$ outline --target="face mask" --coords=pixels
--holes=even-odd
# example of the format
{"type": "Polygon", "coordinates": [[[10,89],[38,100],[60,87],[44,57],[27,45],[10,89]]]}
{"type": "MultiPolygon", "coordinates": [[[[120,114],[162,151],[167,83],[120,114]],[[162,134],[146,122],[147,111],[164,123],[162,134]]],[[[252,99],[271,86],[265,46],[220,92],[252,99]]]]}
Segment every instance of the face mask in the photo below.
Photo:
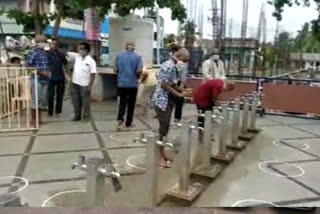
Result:
{"type": "Polygon", "coordinates": [[[212,59],[213,57],[213,60],[219,60],[219,55],[213,55],[212,59]]]}
{"type": "Polygon", "coordinates": [[[87,54],[88,53],[84,50],[79,50],[79,54],[82,56],[86,56],[87,54]]]}
{"type": "Polygon", "coordinates": [[[184,71],[186,68],[186,63],[182,62],[183,61],[178,61],[176,65],[178,72],[184,71]]]}
{"type": "Polygon", "coordinates": [[[45,48],[47,44],[44,42],[40,42],[42,43],[38,43],[38,47],[42,49],[46,49],[45,48]]]}

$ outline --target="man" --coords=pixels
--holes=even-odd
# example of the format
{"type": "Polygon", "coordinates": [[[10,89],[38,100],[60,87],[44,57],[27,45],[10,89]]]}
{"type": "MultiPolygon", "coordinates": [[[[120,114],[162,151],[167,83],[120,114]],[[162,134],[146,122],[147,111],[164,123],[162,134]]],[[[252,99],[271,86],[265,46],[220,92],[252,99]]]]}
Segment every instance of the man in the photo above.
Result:
{"type": "Polygon", "coordinates": [[[220,59],[219,54],[219,50],[215,49],[214,49],[209,59],[208,59],[203,63],[202,68],[202,72],[205,80],[218,79],[225,80],[226,78],[224,66],[224,64],[220,59]]]}
{"type": "MultiPolygon", "coordinates": [[[[196,104],[198,111],[201,111],[204,115],[205,111],[213,111],[213,108],[217,100],[219,95],[224,91],[230,91],[234,89],[234,82],[226,80],[226,81],[219,80],[215,79],[202,83],[197,89],[196,89],[193,95],[193,103],[196,104]]],[[[198,119],[199,125],[200,127],[204,127],[204,118],[199,116],[198,119]]],[[[203,132],[199,130],[199,143],[203,143],[203,132]]]]}
{"type": "Polygon", "coordinates": [[[33,73],[30,78],[31,82],[31,112],[32,126],[35,127],[37,126],[36,121],[37,115],[37,111],[38,113],[39,124],[41,124],[41,114],[39,110],[40,106],[40,103],[45,103],[46,95],[46,88],[48,83],[48,79],[51,75],[48,67],[48,63],[46,55],[44,51],[46,44],[46,37],[42,35],[37,35],[35,38],[35,47],[29,52],[27,56],[26,61],[27,66],[35,68],[37,72],[37,79],[35,79],[35,75],[33,73]],[[36,88],[38,89],[37,92],[38,100],[36,100],[36,88]]]}
{"type": "Polygon", "coordinates": [[[51,73],[51,77],[49,81],[48,92],[48,116],[51,117],[53,116],[54,106],[54,99],[56,96],[55,114],[57,118],[62,112],[64,92],[65,90],[65,77],[64,70],[63,66],[67,64],[67,62],[66,58],[64,54],[60,49],[60,44],[58,39],[54,38],[51,43],[51,47],[50,52],[49,50],[47,54],[49,67],[51,73]]]}
{"type": "Polygon", "coordinates": [[[96,67],[96,63],[90,55],[91,48],[89,44],[85,42],[81,42],[78,47],[78,53],[68,53],[68,55],[74,62],[73,74],[72,79],[72,97],[75,113],[75,117],[74,115],[73,121],[79,121],[82,119],[85,121],[89,121],[90,117],[90,96],[92,91],[92,87],[94,82],[97,71],[96,67]],[[82,114],[83,111],[83,116],[82,114]]]}
{"type": "Polygon", "coordinates": [[[142,72],[143,66],[142,60],[141,56],[137,55],[135,52],[135,44],[132,42],[126,42],[126,51],[116,57],[116,60],[114,70],[118,75],[117,79],[118,95],[120,99],[118,114],[118,124],[117,129],[118,131],[132,128],[132,124],[136,102],[137,93],[138,81],[142,72]],[[127,110],[127,117],[125,122],[124,119],[126,108],[127,110]]]}
{"type": "Polygon", "coordinates": [[[137,99],[137,110],[143,118],[148,116],[148,108],[150,108],[150,104],[149,102],[153,92],[154,92],[156,84],[156,81],[155,72],[152,68],[147,68],[143,69],[143,72],[139,81],[140,83],[137,99]]]}
{"type": "MultiPolygon", "coordinates": [[[[181,98],[186,96],[188,92],[183,90],[183,89],[176,86],[178,81],[177,76],[177,69],[176,65],[181,62],[185,63],[188,62],[190,56],[188,50],[181,48],[167,61],[162,64],[160,70],[157,74],[157,84],[156,89],[154,95],[154,103],[155,109],[159,123],[159,140],[162,141],[167,137],[169,131],[172,111],[174,106],[174,97],[178,97],[181,98]]],[[[166,154],[165,150],[161,147],[161,156],[159,166],[162,167],[170,167],[167,162],[171,158],[166,154]]]]}

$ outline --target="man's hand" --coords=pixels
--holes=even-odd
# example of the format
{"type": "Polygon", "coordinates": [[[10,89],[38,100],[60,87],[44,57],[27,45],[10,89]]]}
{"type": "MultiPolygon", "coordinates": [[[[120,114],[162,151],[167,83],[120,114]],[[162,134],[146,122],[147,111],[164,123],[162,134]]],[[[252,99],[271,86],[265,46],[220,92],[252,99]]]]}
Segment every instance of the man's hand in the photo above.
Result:
{"type": "Polygon", "coordinates": [[[193,89],[186,89],[182,91],[181,96],[182,97],[192,97],[193,89]]]}
{"type": "Polygon", "coordinates": [[[91,96],[92,90],[92,85],[90,85],[89,84],[88,89],[89,96],[91,96]]]}
{"type": "Polygon", "coordinates": [[[45,77],[49,78],[51,75],[51,73],[47,71],[41,71],[43,72],[38,72],[39,75],[45,77]]]}
{"type": "Polygon", "coordinates": [[[137,79],[140,79],[140,77],[142,73],[142,71],[137,71],[136,74],[137,79]]]}

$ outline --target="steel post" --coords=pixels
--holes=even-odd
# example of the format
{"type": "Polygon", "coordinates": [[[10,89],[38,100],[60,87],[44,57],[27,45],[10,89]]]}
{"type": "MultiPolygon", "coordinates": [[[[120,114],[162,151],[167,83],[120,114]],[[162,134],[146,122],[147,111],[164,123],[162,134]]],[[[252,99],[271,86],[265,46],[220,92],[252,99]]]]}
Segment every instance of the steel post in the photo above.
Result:
{"type": "Polygon", "coordinates": [[[232,111],[233,111],[232,125],[231,142],[232,143],[228,144],[228,147],[235,149],[243,149],[246,145],[246,143],[238,140],[240,133],[240,99],[238,98],[236,98],[234,104],[232,111]]]}
{"type": "Polygon", "coordinates": [[[145,160],[146,166],[146,177],[147,197],[147,206],[150,207],[156,207],[158,203],[158,173],[158,166],[160,157],[160,153],[159,146],[157,146],[156,136],[151,135],[147,137],[147,149],[146,162],[145,160]]]}
{"type": "Polygon", "coordinates": [[[228,152],[227,149],[227,140],[229,133],[230,135],[231,128],[229,124],[229,109],[228,104],[222,104],[222,123],[220,127],[219,128],[219,133],[217,137],[215,138],[219,141],[217,142],[218,146],[217,153],[212,156],[213,158],[224,161],[230,161],[234,158],[235,154],[234,152],[228,152]]]}
{"type": "Polygon", "coordinates": [[[200,150],[198,154],[196,155],[199,155],[199,165],[193,167],[192,174],[193,174],[210,178],[214,178],[222,171],[222,167],[219,165],[212,165],[211,162],[211,157],[213,153],[212,150],[212,137],[214,126],[215,126],[214,121],[217,117],[217,115],[212,115],[212,111],[206,111],[204,115],[199,115],[205,117],[204,132],[203,130],[204,134],[203,143],[198,145],[200,150]]]}
{"type": "Polygon", "coordinates": [[[250,119],[250,123],[248,131],[252,133],[258,133],[262,130],[258,128],[257,127],[256,123],[257,117],[257,113],[258,97],[258,93],[256,92],[255,91],[252,95],[251,112],[250,119]]]}
{"type": "Polygon", "coordinates": [[[241,131],[241,135],[247,135],[248,131],[248,127],[249,111],[249,102],[247,97],[244,97],[243,102],[243,107],[242,120],[241,131]]]}
{"type": "Polygon", "coordinates": [[[182,126],[180,135],[179,139],[182,146],[178,161],[178,167],[177,167],[179,175],[179,179],[178,184],[174,186],[172,190],[168,192],[168,195],[174,197],[185,200],[190,201],[195,200],[197,196],[201,193],[202,189],[203,189],[201,184],[194,184],[190,185],[191,163],[191,154],[192,134],[193,130],[198,129],[195,125],[194,126],[191,121],[189,123],[182,126]]]}
{"type": "Polygon", "coordinates": [[[98,206],[99,207],[103,207],[104,205],[104,201],[105,181],[104,182],[105,177],[103,175],[98,172],[98,168],[104,163],[103,159],[97,158],[92,158],[88,160],[87,165],[87,176],[86,174],[87,181],[86,186],[87,202],[87,206],[90,207],[94,207],[98,206]]]}

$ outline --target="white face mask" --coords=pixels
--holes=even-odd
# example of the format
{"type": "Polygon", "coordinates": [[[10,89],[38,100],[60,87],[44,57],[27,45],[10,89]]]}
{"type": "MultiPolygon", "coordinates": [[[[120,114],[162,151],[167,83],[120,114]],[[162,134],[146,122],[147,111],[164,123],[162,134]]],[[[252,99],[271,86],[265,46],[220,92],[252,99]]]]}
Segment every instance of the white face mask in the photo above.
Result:
{"type": "Polygon", "coordinates": [[[84,50],[79,50],[78,54],[79,53],[82,57],[85,57],[87,54],[88,53],[84,50]]]}
{"type": "Polygon", "coordinates": [[[44,42],[40,42],[42,43],[38,43],[38,47],[42,49],[44,49],[45,48],[47,44],[44,42]]]}
{"type": "Polygon", "coordinates": [[[181,72],[185,70],[187,66],[187,64],[181,61],[178,61],[176,65],[176,67],[179,73],[180,72],[181,72]]]}
{"type": "Polygon", "coordinates": [[[219,55],[214,55],[212,56],[213,60],[219,60],[219,55]]]}

